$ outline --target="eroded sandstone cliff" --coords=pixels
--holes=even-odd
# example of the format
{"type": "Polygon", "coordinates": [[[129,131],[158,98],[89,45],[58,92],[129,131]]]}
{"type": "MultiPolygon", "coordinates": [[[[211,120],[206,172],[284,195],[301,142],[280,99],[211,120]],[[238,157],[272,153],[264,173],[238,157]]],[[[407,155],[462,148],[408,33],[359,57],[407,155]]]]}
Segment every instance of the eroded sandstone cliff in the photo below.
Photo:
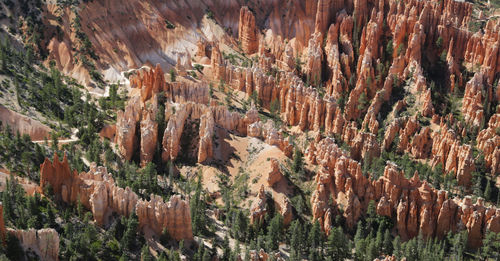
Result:
{"type": "Polygon", "coordinates": [[[83,172],[79,174],[75,171],[71,171],[66,156],[60,162],[56,153],[53,161],[46,159],[41,167],[40,182],[40,186],[42,189],[50,184],[56,197],[67,203],[73,204],[79,200],[84,206],[92,212],[95,222],[100,225],[108,224],[111,213],[128,216],[135,211],[138,217],[140,229],[150,228],[156,235],[161,235],[163,228],[167,230],[171,237],[177,240],[192,240],[193,238],[189,205],[186,201],[181,199],[178,195],[172,196],[170,200],[166,202],[157,196],[151,194],[151,200],[145,200],[141,199],[128,187],[124,189],[116,185],[111,175],[107,173],[106,168],[93,165],[88,173],[83,172]]]}

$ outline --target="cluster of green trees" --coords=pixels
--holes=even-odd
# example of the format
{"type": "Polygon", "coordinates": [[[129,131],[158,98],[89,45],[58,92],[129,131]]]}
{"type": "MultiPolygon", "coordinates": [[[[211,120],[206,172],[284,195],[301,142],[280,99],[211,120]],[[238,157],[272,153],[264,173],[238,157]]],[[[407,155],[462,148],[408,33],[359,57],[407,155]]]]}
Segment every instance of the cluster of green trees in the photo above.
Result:
{"type": "MultiPolygon", "coordinates": [[[[446,174],[443,170],[442,164],[438,163],[434,168],[429,165],[412,159],[408,154],[401,155],[395,152],[398,140],[396,137],[393,147],[389,152],[383,151],[380,157],[371,159],[366,159],[363,165],[363,173],[366,175],[370,174],[372,179],[378,179],[383,173],[388,161],[393,162],[404,171],[406,178],[410,178],[417,172],[421,180],[426,180],[436,188],[448,190],[453,194],[465,195],[466,189],[457,185],[457,181],[453,172],[446,174]],[[454,193],[453,188],[459,188],[454,193]]],[[[475,160],[476,170],[472,174],[473,178],[472,195],[485,198],[488,201],[495,203],[500,204],[500,194],[498,189],[495,184],[495,180],[487,176],[488,171],[485,165],[484,156],[475,150],[475,160]]]]}
{"type": "Polygon", "coordinates": [[[34,196],[27,196],[25,191],[16,179],[7,179],[4,191],[0,192],[1,197],[1,201],[3,205],[3,212],[5,224],[8,226],[22,229],[33,228],[40,229],[46,227],[53,227],[55,224],[55,211],[53,207],[46,198],[42,198],[39,194],[35,193],[34,196]]]}
{"type": "Polygon", "coordinates": [[[134,162],[125,162],[120,165],[117,171],[113,171],[113,169],[109,169],[119,186],[124,188],[129,187],[138,195],[142,198],[149,200],[151,194],[159,195],[165,200],[169,199],[172,193],[171,185],[170,187],[168,183],[160,183],[158,180],[158,175],[155,164],[151,162],[141,169],[140,170],[134,162]]]}
{"type": "Polygon", "coordinates": [[[196,183],[196,186],[194,194],[190,201],[190,205],[191,217],[193,233],[196,235],[207,234],[208,230],[207,228],[208,220],[206,215],[206,211],[207,207],[205,199],[203,196],[202,191],[201,175],[198,175],[198,179],[196,183]]]}
{"type": "Polygon", "coordinates": [[[83,101],[81,87],[74,80],[64,76],[55,68],[55,64],[51,62],[51,66],[48,70],[41,65],[35,68],[34,63],[29,60],[29,52],[18,50],[12,47],[10,42],[7,38],[0,39],[0,74],[8,76],[11,80],[7,81],[7,85],[2,88],[10,88],[10,81],[15,89],[18,104],[25,110],[33,108],[42,113],[47,117],[65,123],[70,127],[75,127],[79,129],[80,138],[84,144],[91,144],[92,136],[96,136],[96,132],[103,126],[104,121],[107,117],[104,112],[99,111],[89,95],[83,101]]]}
{"type": "Polygon", "coordinates": [[[66,209],[64,222],[60,234],[61,238],[60,249],[60,258],[64,260],[122,260],[139,259],[141,247],[146,243],[142,235],[138,233],[138,221],[137,216],[134,212],[128,217],[116,218],[109,228],[105,231],[97,227],[91,222],[92,218],[92,213],[84,211],[80,204],[75,207],[66,209]]]}
{"type": "MultiPolygon", "coordinates": [[[[3,213],[6,226],[19,229],[38,228],[54,228],[60,235],[60,250],[59,255],[62,260],[122,260],[139,259],[141,247],[146,244],[142,235],[138,233],[138,220],[134,212],[130,217],[116,218],[107,231],[97,227],[92,221],[92,214],[86,211],[80,201],[71,207],[65,204],[56,204],[46,197],[42,197],[36,193],[32,196],[27,195],[21,185],[14,179],[7,179],[4,191],[0,192],[0,198],[3,204],[3,213]]],[[[36,255],[23,250],[15,236],[8,235],[6,248],[0,244],[0,260],[7,258],[11,260],[36,260],[36,255]]],[[[163,260],[179,260],[174,252],[169,250],[169,255],[163,255],[163,260]]]]}
{"type": "Polygon", "coordinates": [[[20,135],[18,131],[14,136],[9,126],[2,126],[0,121],[0,164],[7,168],[10,172],[20,176],[26,176],[38,183],[39,177],[40,164],[43,163],[46,153],[44,147],[31,142],[29,135],[20,135]]]}
{"type": "Polygon", "coordinates": [[[99,99],[99,103],[100,107],[104,110],[123,110],[125,106],[125,102],[127,97],[125,92],[119,93],[118,92],[119,85],[117,84],[111,84],[109,87],[109,96],[105,97],[104,96],[99,99]]]}

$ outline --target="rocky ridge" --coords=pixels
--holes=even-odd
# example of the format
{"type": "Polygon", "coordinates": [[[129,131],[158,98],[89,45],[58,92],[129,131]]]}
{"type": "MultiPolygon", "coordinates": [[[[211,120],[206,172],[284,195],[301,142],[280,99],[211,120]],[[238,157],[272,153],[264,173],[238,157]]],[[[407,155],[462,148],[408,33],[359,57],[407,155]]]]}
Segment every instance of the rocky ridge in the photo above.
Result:
{"type": "Polygon", "coordinates": [[[42,229],[38,230],[34,229],[23,230],[19,229],[6,228],[5,225],[3,215],[3,207],[0,201],[0,235],[2,243],[5,245],[7,234],[15,236],[19,241],[22,247],[27,250],[30,249],[36,253],[42,260],[55,261],[59,260],[59,235],[55,229],[49,228],[42,229]]]}
{"type": "Polygon", "coordinates": [[[366,210],[370,201],[375,200],[377,214],[396,220],[395,229],[403,239],[415,237],[420,233],[427,238],[445,236],[448,231],[455,231],[459,229],[467,229],[469,233],[469,244],[474,247],[478,247],[481,243],[482,235],[487,231],[499,232],[500,226],[500,210],[494,207],[488,207],[484,205],[484,200],[480,198],[474,204],[470,196],[463,198],[449,198],[447,191],[434,189],[425,181],[420,180],[417,173],[410,179],[406,179],[403,172],[393,163],[387,162],[383,176],[376,180],[371,180],[362,174],[360,163],[348,157],[344,156],[342,151],[333,143],[326,138],[318,142],[314,150],[309,151],[309,159],[321,165],[324,169],[317,174],[315,179],[317,186],[311,199],[314,218],[319,220],[327,233],[331,229],[329,226],[332,213],[337,213],[337,209],[341,204],[344,210],[343,215],[346,220],[347,226],[352,228],[366,210]],[[333,204],[328,204],[330,198],[333,204]],[[330,156],[325,160],[325,155],[330,156]]]}
{"type": "Polygon", "coordinates": [[[150,228],[156,235],[161,235],[164,228],[175,240],[192,240],[193,238],[189,205],[187,201],[183,200],[177,195],[172,197],[168,202],[164,202],[160,197],[151,194],[151,200],[148,201],[141,199],[128,187],[124,189],[117,186],[111,176],[104,167],[98,167],[94,164],[91,165],[91,170],[87,173],[83,172],[79,174],[75,171],[70,170],[66,156],[60,162],[57,155],[55,154],[53,162],[47,159],[44,162],[41,167],[40,184],[41,190],[50,184],[57,198],[69,204],[73,204],[79,200],[83,205],[92,212],[95,222],[101,226],[108,224],[111,213],[116,213],[120,215],[129,216],[134,210],[137,215],[140,229],[150,228]]]}

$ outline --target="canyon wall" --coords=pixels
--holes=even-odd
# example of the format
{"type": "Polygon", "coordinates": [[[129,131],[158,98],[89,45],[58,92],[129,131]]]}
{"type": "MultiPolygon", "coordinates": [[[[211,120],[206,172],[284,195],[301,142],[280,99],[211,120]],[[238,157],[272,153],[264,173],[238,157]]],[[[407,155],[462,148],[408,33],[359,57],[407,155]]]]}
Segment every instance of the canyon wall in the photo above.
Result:
{"type": "Polygon", "coordinates": [[[44,140],[44,138],[50,139],[50,135],[49,135],[52,130],[47,126],[38,121],[11,110],[8,109],[2,105],[0,105],[0,122],[5,129],[8,125],[14,134],[18,132],[22,135],[26,134],[30,136],[31,140],[36,141],[44,140]]]}

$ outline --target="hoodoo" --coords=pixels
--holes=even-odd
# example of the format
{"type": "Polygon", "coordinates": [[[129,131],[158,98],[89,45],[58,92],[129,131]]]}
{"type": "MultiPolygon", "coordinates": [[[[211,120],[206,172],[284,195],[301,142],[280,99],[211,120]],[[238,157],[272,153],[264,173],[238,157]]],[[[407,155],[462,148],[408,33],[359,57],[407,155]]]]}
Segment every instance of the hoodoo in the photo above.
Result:
{"type": "Polygon", "coordinates": [[[136,260],[328,260],[500,260],[500,102],[500,1],[458,0],[223,0],[34,1],[9,0],[0,5],[0,44],[0,196],[4,215],[0,219],[0,238],[6,247],[0,248],[1,260],[104,260],[113,259],[136,260]]]}

